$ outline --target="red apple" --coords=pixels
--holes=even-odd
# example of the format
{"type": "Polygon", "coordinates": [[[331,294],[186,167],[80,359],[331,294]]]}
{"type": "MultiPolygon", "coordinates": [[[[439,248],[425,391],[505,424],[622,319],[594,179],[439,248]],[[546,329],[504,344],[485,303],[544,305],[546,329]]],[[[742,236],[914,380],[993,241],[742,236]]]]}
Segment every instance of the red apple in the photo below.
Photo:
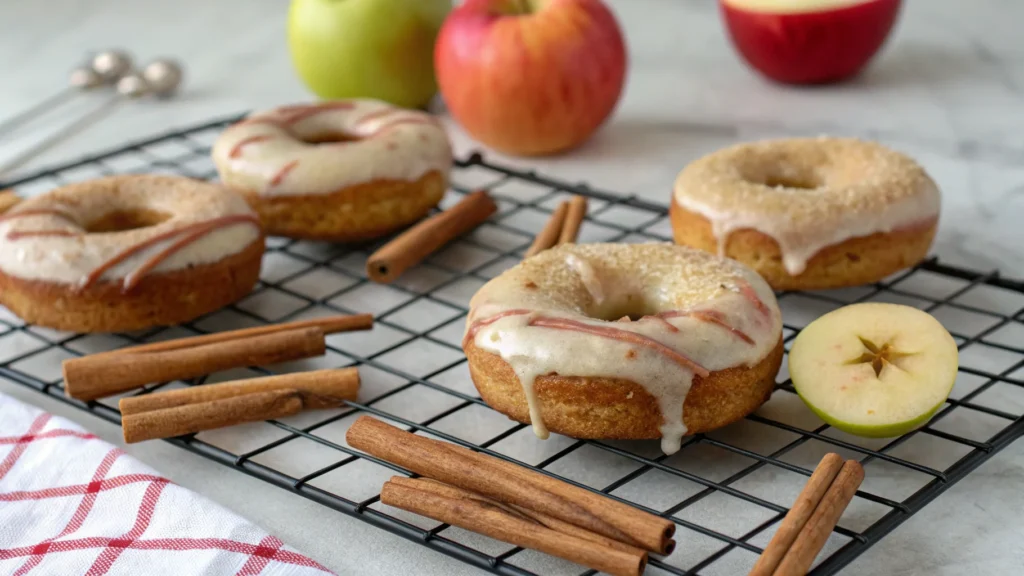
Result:
{"type": "Polygon", "coordinates": [[[735,46],[750,65],[771,79],[784,83],[807,84],[833,82],[852,76],[862,69],[881,47],[891,31],[901,4],[901,0],[719,0],[722,13],[735,46]]]}
{"type": "Polygon", "coordinates": [[[628,61],[623,37],[613,13],[599,0],[468,0],[450,14],[442,26],[435,48],[435,67],[440,91],[452,116],[478,141],[502,152],[523,155],[538,155],[566,150],[583,142],[609,117],[621,95],[628,61]]]}

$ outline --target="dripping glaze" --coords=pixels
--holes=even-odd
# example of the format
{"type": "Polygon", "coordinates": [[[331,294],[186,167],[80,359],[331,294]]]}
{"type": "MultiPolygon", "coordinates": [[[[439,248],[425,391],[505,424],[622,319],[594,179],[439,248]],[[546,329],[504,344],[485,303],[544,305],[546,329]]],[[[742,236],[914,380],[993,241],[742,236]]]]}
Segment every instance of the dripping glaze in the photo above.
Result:
{"type": "Polygon", "coordinates": [[[793,276],[803,273],[811,259],[822,250],[850,239],[885,233],[929,227],[937,221],[941,205],[939,189],[922,167],[908,157],[875,143],[849,138],[821,137],[763,141],[741,144],[721,150],[694,161],[680,172],[674,185],[673,200],[678,206],[709,220],[720,256],[725,256],[728,240],[733,233],[745,229],[754,230],[772,238],[778,244],[785,270],[793,276]]]}
{"type": "Polygon", "coordinates": [[[757,364],[776,347],[781,331],[781,322],[770,288],[754,273],[733,262],[685,248],[653,244],[647,249],[673,255],[664,266],[645,265],[643,256],[628,262],[621,254],[638,246],[612,245],[585,245],[559,248],[540,254],[545,273],[571,289],[565,294],[552,294],[536,286],[546,282],[530,278],[541,266],[519,265],[480,290],[472,303],[465,338],[481,350],[498,355],[510,365],[522,385],[534,431],[540,439],[548,436],[535,387],[537,379],[547,375],[612,378],[632,381],[643,387],[657,402],[661,412],[662,449],[667,455],[678,451],[686,430],[682,409],[695,377],[730,368],[757,364]]]}

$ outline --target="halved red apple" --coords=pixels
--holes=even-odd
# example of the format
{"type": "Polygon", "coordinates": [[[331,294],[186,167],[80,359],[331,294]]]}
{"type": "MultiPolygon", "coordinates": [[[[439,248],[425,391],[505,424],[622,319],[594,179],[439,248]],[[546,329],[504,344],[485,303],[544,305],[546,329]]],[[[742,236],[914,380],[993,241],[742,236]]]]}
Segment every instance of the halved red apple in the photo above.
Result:
{"type": "Polygon", "coordinates": [[[766,76],[779,82],[795,84],[811,84],[832,82],[848,78],[861,70],[877,52],[890,34],[900,8],[901,0],[719,0],[722,13],[734,45],[748,63],[766,76]]]}

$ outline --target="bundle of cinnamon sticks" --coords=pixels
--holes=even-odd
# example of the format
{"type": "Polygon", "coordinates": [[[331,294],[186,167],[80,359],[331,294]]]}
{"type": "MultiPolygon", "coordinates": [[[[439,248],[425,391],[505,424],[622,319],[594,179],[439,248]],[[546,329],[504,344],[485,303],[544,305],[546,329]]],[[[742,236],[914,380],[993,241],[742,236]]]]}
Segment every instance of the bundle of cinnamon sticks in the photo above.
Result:
{"type": "Polygon", "coordinates": [[[520,546],[538,550],[614,575],[638,575],[644,571],[648,553],[669,554],[673,551],[675,524],[669,520],[517,465],[454,445],[412,434],[364,415],[348,429],[346,439],[350,446],[407,469],[426,478],[392,477],[381,490],[381,502],[520,546]]]}
{"type": "Polygon", "coordinates": [[[570,200],[561,202],[552,214],[545,226],[535,238],[533,243],[524,255],[528,258],[557,245],[576,242],[580,228],[587,212],[588,204],[586,197],[575,195],[570,200]]]}
{"type": "MultiPolygon", "coordinates": [[[[87,401],[122,393],[147,384],[193,378],[228,369],[269,364],[321,355],[326,351],[325,335],[343,331],[371,329],[373,322],[372,314],[329,317],[204,335],[148,344],[66,360],[62,364],[66,394],[72,398],[87,401]]],[[[308,409],[335,407],[356,398],[360,382],[358,372],[354,367],[266,377],[159,392],[119,400],[126,443],[169,437],[247,422],[283,417],[308,409]]]]}
{"type": "Polygon", "coordinates": [[[854,460],[844,461],[838,454],[828,453],[820,462],[770,542],[748,576],[803,576],[809,570],[864,478],[864,471],[860,463],[854,460]]]}
{"type": "Polygon", "coordinates": [[[124,439],[128,443],[171,437],[246,423],[290,416],[307,409],[322,409],[339,407],[347,400],[355,400],[360,386],[359,372],[355,367],[312,371],[287,375],[273,376],[189,387],[125,398],[119,401],[124,439]]]}

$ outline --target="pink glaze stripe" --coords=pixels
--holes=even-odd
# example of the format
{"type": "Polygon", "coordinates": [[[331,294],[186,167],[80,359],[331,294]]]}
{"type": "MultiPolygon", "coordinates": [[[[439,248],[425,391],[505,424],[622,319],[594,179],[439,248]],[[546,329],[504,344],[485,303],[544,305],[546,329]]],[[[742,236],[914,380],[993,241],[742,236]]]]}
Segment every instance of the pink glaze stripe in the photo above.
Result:
{"type": "Polygon", "coordinates": [[[123,287],[123,292],[129,292],[140,283],[146,274],[176,252],[197,241],[219,227],[236,223],[255,222],[253,218],[242,215],[226,218],[235,218],[234,222],[224,219],[220,222],[212,221],[206,226],[195,230],[151,258],[125,277],[123,287]]]}
{"type": "Polygon", "coordinates": [[[762,302],[750,284],[743,280],[739,280],[738,283],[739,290],[742,295],[754,304],[761,313],[766,317],[771,317],[771,310],[762,302]]]}
{"type": "MultiPolygon", "coordinates": [[[[169,231],[142,242],[123,251],[93,270],[80,284],[77,288],[78,292],[85,290],[97,282],[104,273],[133,255],[152,246],[181,234],[189,234],[198,229],[204,232],[192,239],[193,242],[208,233],[220,227],[246,222],[251,223],[259,228],[261,223],[254,217],[249,215],[230,215],[203,222],[198,222],[179,229],[169,231]]],[[[141,265],[140,269],[150,270],[176,251],[188,244],[175,243],[175,251],[165,250],[141,265]],[[159,257],[156,263],[151,262],[159,257]]],[[[129,276],[138,276],[137,271],[129,276]]],[[[126,291],[126,285],[121,288],[126,291]]],[[[127,285],[128,278],[124,281],[127,285]]]]}
{"type": "Polygon", "coordinates": [[[755,345],[755,341],[747,334],[729,324],[723,315],[719,312],[711,310],[696,310],[694,311],[673,311],[661,313],[658,317],[662,318],[683,317],[691,317],[713,324],[717,325],[727,330],[738,338],[751,345],[755,345]]]}
{"type": "Polygon", "coordinates": [[[400,109],[385,108],[365,115],[356,122],[357,127],[374,120],[383,120],[381,130],[402,124],[428,124],[439,125],[439,122],[432,116],[426,114],[400,109]],[[385,120],[392,116],[396,117],[391,122],[385,120]]]}
{"type": "Polygon", "coordinates": [[[648,348],[664,355],[669,359],[683,367],[702,377],[706,377],[710,374],[708,370],[689,358],[654,340],[633,332],[605,326],[595,326],[568,319],[539,317],[531,321],[528,325],[548,328],[575,331],[638,345],[648,348]]]}
{"type": "Polygon", "coordinates": [[[325,112],[335,110],[349,110],[354,108],[354,104],[350,102],[327,102],[327,103],[311,105],[279,108],[279,112],[286,114],[284,121],[287,124],[294,124],[309,117],[325,112]]]}
{"type": "Polygon", "coordinates": [[[390,108],[383,108],[365,115],[355,122],[357,126],[360,126],[366,122],[377,119],[381,117],[386,117],[399,111],[390,108]]]}
{"type": "Polygon", "coordinates": [[[473,339],[480,329],[501,319],[506,317],[518,315],[529,314],[531,311],[523,309],[515,309],[505,311],[484,319],[479,320],[473,323],[467,331],[462,344],[464,349],[472,338],[473,339]]]}
{"type": "Polygon", "coordinates": [[[403,125],[412,125],[416,124],[425,125],[429,124],[434,125],[438,124],[435,121],[427,119],[422,119],[408,118],[408,119],[391,122],[381,127],[376,131],[368,136],[366,138],[377,138],[387,134],[393,130],[403,125]]]}
{"type": "Polygon", "coordinates": [[[648,315],[650,316],[645,316],[640,320],[649,319],[661,322],[669,331],[674,333],[679,332],[679,328],[673,325],[666,320],[667,317],[671,317],[673,316],[655,315],[648,315]]]}
{"type": "Polygon", "coordinates": [[[265,134],[261,135],[251,136],[240,141],[233,147],[229,153],[229,158],[237,158],[241,155],[243,148],[251,144],[262,142],[273,139],[274,135],[265,134]]]}
{"type": "Polygon", "coordinates": [[[299,161],[298,160],[294,160],[283,166],[274,176],[268,184],[272,187],[280,185],[288,174],[291,171],[298,165],[299,161]]]}

